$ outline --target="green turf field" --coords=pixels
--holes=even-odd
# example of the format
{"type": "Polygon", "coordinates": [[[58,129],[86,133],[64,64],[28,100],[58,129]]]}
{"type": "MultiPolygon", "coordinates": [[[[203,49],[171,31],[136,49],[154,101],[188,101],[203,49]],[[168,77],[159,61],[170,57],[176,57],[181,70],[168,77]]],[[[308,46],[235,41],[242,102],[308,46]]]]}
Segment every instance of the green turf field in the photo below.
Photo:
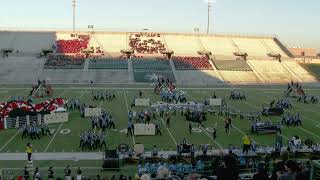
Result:
{"type": "MultiPolygon", "coordinates": [[[[121,142],[131,146],[136,143],[140,143],[144,144],[146,150],[150,150],[155,145],[163,150],[175,150],[177,143],[181,143],[185,136],[189,142],[196,145],[207,144],[211,144],[215,148],[223,147],[227,148],[230,144],[238,146],[241,146],[241,138],[246,133],[250,133],[250,121],[246,119],[233,119],[233,127],[230,134],[224,133],[224,124],[222,116],[215,115],[207,115],[207,121],[203,123],[204,127],[200,128],[201,132],[194,132],[190,135],[188,132],[188,124],[178,112],[176,116],[172,116],[171,124],[170,128],[165,128],[163,120],[162,132],[162,136],[146,136],[126,137],[126,134],[120,131],[127,128],[127,114],[128,110],[139,111],[144,108],[139,107],[131,108],[130,105],[134,96],[138,94],[139,88],[121,88],[115,89],[116,95],[116,100],[111,103],[106,101],[102,102],[92,101],[91,91],[88,87],[84,88],[79,87],[75,88],[71,86],[69,87],[61,87],[55,89],[55,96],[66,98],[78,98],[87,104],[100,106],[113,115],[116,120],[116,130],[107,131],[107,140],[108,148],[112,149],[117,147],[121,142]],[[216,141],[213,141],[210,133],[205,129],[213,126],[217,125],[218,132],[216,141]]],[[[21,133],[16,129],[4,130],[0,131],[0,152],[24,152],[27,142],[32,141],[34,152],[79,152],[79,134],[83,131],[90,129],[91,126],[90,119],[81,118],[79,112],[75,111],[70,113],[69,122],[48,126],[56,131],[54,136],[43,137],[39,140],[21,139],[21,133]],[[71,129],[70,134],[61,134],[60,131],[64,129],[71,129]]],[[[236,101],[228,100],[229,95],[233,88],[200,89],[183,89],[187,94],[188,101],[200,101],[202,102],[215,92],[218,97],[225,98],[230,106],[243,112],[247,112],[255,110],[260,110],[261,105],[269,103],[272,99],[282,97],[283,93],[283,89],[272,89],[250,88],[242,89],[247,95],[247,101],[236,101]]],[[[288,111],[293,112],[301,112],[303,127],[284,127],[282,131],[283,135],[285,141],[295,135],[299,136],[304,140],[309,138],[316,142],[320,141],[320,114],[319,110],[320,104],[313,105],[297,103],[295,99],[292,99],[293,109],[288,111]]],[[[7,101],[11,95],[26,95],[30,88],[14,88],[0,88],[0,102],[7,101]]],[[[273,146],[275,141],[275,135],[252,135],[253,139],[259,144],[265,146],[273,146]]],[[[150,97],[151,102],[155,102],[160,101],[160,97],[155,95],[152,88],[145,88],[143,91],[144,96],[150,97]]],[[[320,90],[316,89],[307,89],[305,93],[320,96],[320,90]]],[[[281,121],[281,117],[274,117],[269,119],[275,122],[281,121]]],[[[36,99],[41,103],[45,99],[36,99]]],[[[192,126],[198,128],[197,123],[192,126]]]]}

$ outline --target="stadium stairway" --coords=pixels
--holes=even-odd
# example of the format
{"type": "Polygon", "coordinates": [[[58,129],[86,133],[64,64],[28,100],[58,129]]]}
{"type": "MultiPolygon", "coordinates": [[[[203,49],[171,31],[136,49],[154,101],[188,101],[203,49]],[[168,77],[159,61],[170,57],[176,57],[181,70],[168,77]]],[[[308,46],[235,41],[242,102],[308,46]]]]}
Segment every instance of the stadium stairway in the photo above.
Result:
{"type": "Polygon", "coordinates": [[[169,60],[172,71],[174,76],[176,80],[178,80],[177,76],[177,72],[173,61],[172,60],[171,58],[170,60],[169,60]]]}
{"type": "Polygon", "coordinates": [[[89,67],[89,63],[90,61],[91,60],[87,59],[86,58],[84,66],[83,71],[88,71],[89,67]]]}
{"type": "Polygon", "coordinates": [[[265,83],[266,81],[262,76],[261,74],[260,76],[260,74],[255,68],[253,65],[251,65],[250,61],[247,61],[247,63],[251,68],[254,73],[261,82],[265,83]]]}
{"type": "Polygon", "coordinates": [[[219,70],[218,72],[218,70],[214,64],[211,58],[209,61],[209,62],[213,68],[213,69],[216,73],[217,77],[223,82],[225,82],[225,81],[222,76],[220,72],[219,70]]]}
{"type": "Polygon", "coordinates": [[[134,77],[132,63],[131,59],[128,59],[128,79],[130,83],[133,83],[134,81],[134,77]]]}
{"type": "Polygon", "coordinates": [[[294,80],[296,81],[286,69],[282,66],[280,62],[273,60],[271,61],[270,59],[269,61],[265,60],[248,60],[247,62],[253,67],[263,79],[265,82],[276,83],[284,83],[294,80]]]}
{"type": "Polygon", "coordinates": [[[297,74],[288,67],[285,63],[281,62],[281,64],[291,75],[293,80],[300,81],[298,82],[303,82],[303,80],[298,76],[297,75],[297,74]]]}
{"type": "Polygon", "coordinates": [[[249,71],[224,71],[220,70],[220,72],[224,79],[226,83],[229,83],[234,84],[232,83],[240,84],[238,83],[242,84],[259,83],[260,81],[254,73],[255,72],[249,71]]]}
{"type": "Polygon", "coordinates": [[[317,79],[306,70],[299,64],[293,60],[289,60],[291,61],[282,61],[282,64],[285,66],[304,82],[317,82],[317,79]]]}

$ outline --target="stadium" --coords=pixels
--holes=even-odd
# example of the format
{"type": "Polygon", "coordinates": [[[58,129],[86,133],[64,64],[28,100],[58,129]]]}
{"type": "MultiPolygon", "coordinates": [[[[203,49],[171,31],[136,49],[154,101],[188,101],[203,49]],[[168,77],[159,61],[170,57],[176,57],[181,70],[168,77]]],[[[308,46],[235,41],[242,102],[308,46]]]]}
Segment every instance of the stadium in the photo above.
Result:
{"type": "Polygon", "coordinates": [[[296,179],[318,179],[320,168],[320,130],[319,98],[320,60],[315,49],[299,48],[289,48],[277,36],[228,34],[193,32],[188,33],[139,31],[95,31],[91,25],[87,30],[54,31],[50,30],[0,30],[0,179],[57,179],[61,178],[88,179],[255,179],[254,174],[264,175],[274,178],[275,172],[289,173],[294,174],[296,179]]]}

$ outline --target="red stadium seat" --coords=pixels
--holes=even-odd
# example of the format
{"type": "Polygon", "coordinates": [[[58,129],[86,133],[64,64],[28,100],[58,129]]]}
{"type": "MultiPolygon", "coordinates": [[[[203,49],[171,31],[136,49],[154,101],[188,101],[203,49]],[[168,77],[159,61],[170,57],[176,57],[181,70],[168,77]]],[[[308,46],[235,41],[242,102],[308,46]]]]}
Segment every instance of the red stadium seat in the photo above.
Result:
{"type": "Polygon", "coordinates": [[[201,70],[199,69],[207,70],[211,70],[213,69],[211,64],[209,62],[208,58],[204,57],[191,57],[173,56],[172,59],[175,65],[176,69],[181,70],[201,70]]]}
{"type": "Polygon", "coordinates": [[[57,47],[57,53],[79,53],[82,51],[80,50],[86,49],[88,48],[89,40],[89,38],[77,38],[79,39],[65,40],[60,40],[56,41],[57,47]]]}

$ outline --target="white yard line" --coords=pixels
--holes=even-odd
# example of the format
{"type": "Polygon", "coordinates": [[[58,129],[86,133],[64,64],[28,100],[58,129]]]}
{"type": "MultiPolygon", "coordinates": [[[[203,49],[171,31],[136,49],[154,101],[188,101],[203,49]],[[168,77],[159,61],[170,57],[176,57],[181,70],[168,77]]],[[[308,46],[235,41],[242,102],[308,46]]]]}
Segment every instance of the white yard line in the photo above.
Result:
{"type": "MultiPolygon", "coordinates": [[[[129,112],[129,108],[127,99],[126,92],[125,88],[123,88],[123,91],[125,99],[126,106],[127,110],[127,114],[129,112]]],[[[135,141],[134,134],[132,135],[133,145],[135,145],[135,141]]]]}
{"type": "MultiPolygon", "coordinates": [[[[176,146],[177,144],[177,143],[171,132],[169,128],[165,126],[167,125],[165,123],[163,119],[164,118],[160,118],[164,126],[165,127],[167,128],[166,129],[171,137],[171,138],[173,141],[176,146]]],[[[157,101],[154,97],[155,96],[150,96],[150,99],[157,101]]],[[[158,113],[159,118],[160,116],[159,111],[158,113]]]]}
{"type": "Polygon", "coordinates": [[[51,139],[47,146],[46,147],[44,151],[45,152],[47,152],[48,149],[51,144],[58,133],[63,124],[64,123],[61,123],[54,135],[51,139]]]}
{"type": "Polygon", "coordinates": [[[6,143],[1,147],[0,152],[14,139],[19,133],[21,130],[20,128],[6,143]]]}
{"type": "MultiPolygon", "coordinates": [[[[320,136],[319,136],[312,132],[304,128],[300,127],[298,127],[299,129],[307,133],[316,137],[320,139],[320,136]]],[[[303,116],[303,118],[308,119],[313,122],[317,124],[315,125],[320,125],[320,123],[312,119],[305,116],[303,116]]],[[[283,137],[287,139],[288,140],[290,139],[286,137],[287,136],[281,135],[283,137]]],[[[293,112],[293,110],[291,109],[287,109],[288,111],[293,112]]],[[[272,99],[273,97],[266,95],[268,97],[272,99]]],[[[264,103],[268,103],[269,102],[263,101],[264,103]]],[[[268,93],[264,92],[262,93],[266,94],[268,93]]],[[[258,93],[253,93],[256,94],[258,93]]],[[[294,105],[293,102],[292,104],[294,105]]]]}
{"type": "Polygon", "coordinates": [[[208,137],[212,139],[215,144],[222,150],[223,150],[223,147],[220,145],[222,144],[220,144],[215,140],[214,139],[201,125],[202,132],[203,130],[207,135],[208,137]]]}
{"type": "MultiPolygon", "coordinates": [[[[256,106],[246,102],[246,101],[244,101],[245,103],[246,104],[250,106],[255,108],[256,109],[260,110],[260,109],[256,107],[256,106]]],[[[281,136],[288,140],[289,140],[289,138],[281,134],[281,136]]],[[[264,100],[264,102],[265,102],[265,101],[264,100]]],[[[232,106],[231,105],[231,107],[232,107],[232,106]]],[[[233,108],[234,108],[234,107],[233,106],[233,108]]],[[[233,126],[233,125],[232,124],[232,126],[233,126]]]]}
{"type": "Polygon", "coordinates": [[[319,140],[320,138],[320,136],[315,134],[315,133],[312,132],[308,130],[301,127],[297,127],[300,129],[305,132],[318,138],[319,140]]]}
{"type": "Polygon", "coordinates": [[[279,134],[279,135],[287,140],[289,140],[289,138],[281,134],[279,134]]]}
{"type": "MultiPolygon", "coordinates": [[[[165,123],[163,119],[164,118],[160,118],[164,126],[165,127],[166,127],[166,128],[173,141],[175,144],[176,146],[177,144],[177,143],[171,132],[169,128],[168,127],[167,128],[165,123]]],[[[159,116],[159,113],[158,114],[159,116]]]]}
{"type": "Polygon", "coordinates": [[[82,93],[79,98],[80,99],[87,93],[86,90],[83,90],[82,93]]]}
{"type": "MultiPolygon", "coordinates": [[[[218,141],[214,140],[212,136],[204,129],[202,128],[204,127],[201,127],[204,132],[205,130],[205,132],[208,136],[210,138],[214,141],[215,144],[219,146],[219,148],[223,149],[223,148],[218,141]]],[[[194,100],[198,100],[197,99],[187,93],[187,97],[188,96],[194,100]]],[[[229,132],[230,134],[230,131],[229,132]]]]}

